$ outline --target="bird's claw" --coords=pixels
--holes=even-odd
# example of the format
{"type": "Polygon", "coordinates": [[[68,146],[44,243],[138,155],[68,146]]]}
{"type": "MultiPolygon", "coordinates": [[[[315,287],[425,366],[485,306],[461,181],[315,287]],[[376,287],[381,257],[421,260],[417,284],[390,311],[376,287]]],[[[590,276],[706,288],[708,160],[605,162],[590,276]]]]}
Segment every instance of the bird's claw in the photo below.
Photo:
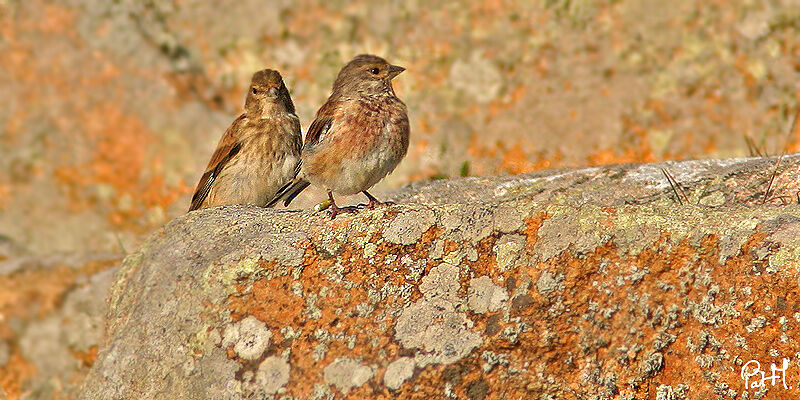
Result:
{"type": "Polygon", "coordinates": [[[337,215],[344,213],[352,213],[357,212],[358,208],[353,206],[339,207],[333,207],[333,205],[330,209],[330,218],[331,220],[335,219],[337,215]]]}
{"type": "Polygon", "coordinates": [[[369,209],[373,209],[380,206],[390,206],[395,205],[395,203],[389,201],[383,202],[376,200],[372,200],[365,206],[369,209]]]}

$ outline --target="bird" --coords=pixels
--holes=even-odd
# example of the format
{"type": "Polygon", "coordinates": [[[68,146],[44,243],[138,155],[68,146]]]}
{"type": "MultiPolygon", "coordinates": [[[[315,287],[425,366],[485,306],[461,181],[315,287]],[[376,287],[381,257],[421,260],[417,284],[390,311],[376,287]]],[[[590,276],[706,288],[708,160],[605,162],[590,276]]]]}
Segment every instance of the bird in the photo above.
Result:
{"type": "Polygon", "coordinates": [[[283,199],[285,207],[301,192],[311,184],[326,189],[331,206],[330,218],[334,219],[339,213],[356,211],[354,207],[339,208],[334,201],[333,193],[344,195],[363,193],[369,200],[368,208],[391,203],[383,203],[366,191],[393,171],[407,153],[409,142],[409,120],[406,106],[396,95],[390,82],[406,68],[390,64],[384,59],[374,55],[362,54],[355,57],[340,70],[334,82],[330,96],[319,109],[313,122],[308,128],[294,179],[281,188],[267,206],[272,206],[283,199]]]}
{"type": "Polygon", "coordinates": [[[223,134],[193,194],[189,211],[222,205],[245,204],[265,206],[287,182],[291,181],[296,174],[295,168],[298,163],[302,147],[301,125],[289,93],[279,72],[269,69],[264,69],[253,74],[245,101],[244,111],[223,134]]]}

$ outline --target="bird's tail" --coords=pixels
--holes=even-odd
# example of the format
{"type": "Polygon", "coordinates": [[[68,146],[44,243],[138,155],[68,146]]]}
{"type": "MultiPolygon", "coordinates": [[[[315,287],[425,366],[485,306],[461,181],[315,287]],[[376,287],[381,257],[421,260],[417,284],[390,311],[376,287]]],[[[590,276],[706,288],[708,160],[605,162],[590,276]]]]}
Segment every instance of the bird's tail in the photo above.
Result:
{"type": "Polygon", "coordinates": [[[274,197],[265,207],[272,207],[283,199],[284,201],[284,206],[288,206],[293,199],[298,195],[307,187],[311,184],[307,181],[299,178],[294,178],[278,190],[278,191],[274,197]]]}

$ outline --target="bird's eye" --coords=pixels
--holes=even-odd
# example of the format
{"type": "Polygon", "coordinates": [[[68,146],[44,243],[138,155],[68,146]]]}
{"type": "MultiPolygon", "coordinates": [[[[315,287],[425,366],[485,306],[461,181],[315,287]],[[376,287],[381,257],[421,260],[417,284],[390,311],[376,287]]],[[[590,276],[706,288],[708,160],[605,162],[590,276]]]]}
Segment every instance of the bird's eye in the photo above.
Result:
{"type": "Polygon", "coordinates": [[[258,94],[258,89],[254,88],[252,88],[252,94],[258,94]]]}
{"type": "Polygon", "coordinates": [[[379,69],[377,68],[372,68],[371,70],[370,68],[370,73],[374,74],[372,75],[377,75],[379,73],[379,69]]]}

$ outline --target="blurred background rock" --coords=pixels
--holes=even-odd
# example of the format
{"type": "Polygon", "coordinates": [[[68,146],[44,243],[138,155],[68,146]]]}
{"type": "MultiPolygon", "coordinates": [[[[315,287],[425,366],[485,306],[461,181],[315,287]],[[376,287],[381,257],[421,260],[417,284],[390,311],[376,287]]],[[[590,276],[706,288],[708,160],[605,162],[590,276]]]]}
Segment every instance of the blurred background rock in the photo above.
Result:
{"type": "MultiPolygon", "coordinates": [[[[796,0],[748,1],[683,1],[668,5],[656,0],[620,1],[577,0],[444,2],[430,1],[242,1],[218,3],[194,1],[82,1],[0,0],[2,40],[0,44],[0,88],[4,99],[0,112],[0,234],[24,251],[40,254],[58,252],[120,252],[133,250],[144,235],[187,209],[191,192],[223,131],[240,111],[251,73],[265,67],[280,69],[289,87],[305,129],[328,94],[337,70],[354,55],[366,52],[379,54],[409,70],[395,81],[396,92],[409,106],[413,134],[407,159],[376,189],[387,190],[412,181],[464,175],[514,174],[545,168],[659,160],[750,155],[746,138],[769,155],[798,149],[798,135],[789,131],[800,87],[800,2],[796,0]]],[[[307,206],[325,197],[310,191],[297,206],[307,206]]]]}
{"type": "MultiPolygon", "coordinates": [[[[221,134],[240,111],[251,73],[266,67],[279,69],[288,85],[305,129],[327,96],[338,69],[356,53],[375,53],[408,70],[394,81],[396,92],[408,105],[413,130],[408,156],[392,175],[376,187],[376,195],[412,181],[471,175],[514,174],[546,168],[708,157],[731,157],[799,151],[800,129],[790,129],[800,93],[800,0],[729,1],[579,0],[393,1],[284,1],[0,0],[0,275],[0,398],[33,390],[34,398],[50,398],[94,362],[97,346],[77,341],[69,328],[95,335],[103,323],[84,317],[102,312],[102,294],[93,294],[91,282],[111,283],[111,274],[101,274],[138,245],[145,235],[188,209],[190,195],[221,134]],[[42,385],[19,386],[56,365],[58,370],[40,378],[42,385]],[[63,352],[77,375],[52,360],[63,352]],[[60,343],[59,351],[39,351],[35,343],[60,343]]],[[[292,206],[308,207],[325,196],[310,190],[292,206]]]]}

